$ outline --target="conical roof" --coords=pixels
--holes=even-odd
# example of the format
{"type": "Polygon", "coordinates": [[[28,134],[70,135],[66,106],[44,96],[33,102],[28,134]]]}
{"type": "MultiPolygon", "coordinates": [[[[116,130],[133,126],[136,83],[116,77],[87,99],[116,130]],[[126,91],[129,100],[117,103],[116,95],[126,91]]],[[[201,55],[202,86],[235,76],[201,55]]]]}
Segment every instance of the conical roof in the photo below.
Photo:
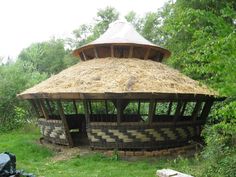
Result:
{"type": "Polygon", "coordinates": [[[216,93],[206,88],[206,86],[201,85],[197,82],[175,70],[161,63],[149,60],[131,59],[103,58],[105,59],[97,59],[81,62],[69,68],[31,88],[25,91],[18,96],[25,99],[42,98],[77,99],[83,99],[87,98],[92,99],[94,98],[99,99],[111,99],[116,97],[121,98],[125,95],[125,98],[133,99],[137,97],[142,98],[162,98],[163,95],[172,95],[172,99],[179,95],[189,95],[193,98],[203,95],[212,96],[216,94],[216,93]]]}
{"type": "Polygon", "coordinates": [[[75,56],[80,56],[82,60],[97,58],[111,57],[126,58],[132,58],[149,59],[157,61],[162,61],[162,59],[170,56],[170,51],[159,46],[149,41],[139,34],[130,23],[125,20],[117,20],[109,25],[109,29],[97,39],[88,44],[87,44],[74,51],[75,56]]]}

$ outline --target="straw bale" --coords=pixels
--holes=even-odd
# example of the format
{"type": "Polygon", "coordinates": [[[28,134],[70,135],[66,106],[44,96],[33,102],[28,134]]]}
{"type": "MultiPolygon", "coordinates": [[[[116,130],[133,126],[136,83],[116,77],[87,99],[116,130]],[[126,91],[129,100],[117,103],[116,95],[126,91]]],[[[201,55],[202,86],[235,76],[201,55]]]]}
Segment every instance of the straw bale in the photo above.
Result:
{"type": "Polygon", "coordinates": [[[68,68],[33,87],[28,89],[19,95],[42,93],[71,93],[99,93],[112,92],[116,93],[135,92],[145,92],[168,93],[188,93],[197,94],[216,95],[215,91],[209,90],[206,86],[198,84],[200,83],[182,74],[178,71],[167,66],[161,63],[149,60],[143,60],[131,58],[127,59],[108,57],[110,58],[103,58],[80,62],[73,66],[68,68]]]}

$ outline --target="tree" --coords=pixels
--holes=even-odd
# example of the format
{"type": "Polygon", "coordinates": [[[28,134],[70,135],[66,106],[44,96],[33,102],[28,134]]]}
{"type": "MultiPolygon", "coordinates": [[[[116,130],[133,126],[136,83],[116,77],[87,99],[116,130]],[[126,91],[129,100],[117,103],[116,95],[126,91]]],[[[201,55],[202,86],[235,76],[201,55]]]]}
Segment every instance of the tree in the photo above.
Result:
{"type": "Polygon", "coordinates": [[[74,38],[68,38],[67,41],[72,48],[78,48],[96,39],[108,29],[109,24],[118,19],[119,15],[119,13],[114,8],[110,7],[106,7],[105,9],[101,9],[97,12],[97,16],[93,25],[87,24],[83,24],[77,29],[73,31],[74,38]]]}
{"type": "Polygon", "coordinates": [[[77,62],[76,61],[70,54],[71,51],[67,50],[65,50],[64,40],[60,39],[52,39],[49,41],[38,43],[31,44],[27,49],[22,50],[18,57],[20,60],[32,63],[32,64],[38,72],[42,73],[46,73],[50,75],[53,74],[57,73],[69,66],[77,62]]]}

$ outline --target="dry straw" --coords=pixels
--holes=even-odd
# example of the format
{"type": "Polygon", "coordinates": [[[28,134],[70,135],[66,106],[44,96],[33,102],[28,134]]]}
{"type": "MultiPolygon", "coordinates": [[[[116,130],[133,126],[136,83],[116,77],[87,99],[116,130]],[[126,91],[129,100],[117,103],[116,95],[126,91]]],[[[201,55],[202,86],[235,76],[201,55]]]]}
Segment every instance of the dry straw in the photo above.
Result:
{"type": "Polygon", "coordinates": [[[44,93],[62,93],[66,92],[79,93],[99,93],[112,92],[116,93],[131,92],[145,92],[168,93],[191,93],[196,94],[217,95],[214,91],[209,90],[206,86],[202,85],[188,77],[182,74],[178,71],[167,66],[161,63],[148,60],[113,58],[104,58],[102,59],[95,59],[79,63],[69,68],[64,70],[58,74],[53,76],[48,79],[29,89],[20,94],[21,95],[44,93]]]}

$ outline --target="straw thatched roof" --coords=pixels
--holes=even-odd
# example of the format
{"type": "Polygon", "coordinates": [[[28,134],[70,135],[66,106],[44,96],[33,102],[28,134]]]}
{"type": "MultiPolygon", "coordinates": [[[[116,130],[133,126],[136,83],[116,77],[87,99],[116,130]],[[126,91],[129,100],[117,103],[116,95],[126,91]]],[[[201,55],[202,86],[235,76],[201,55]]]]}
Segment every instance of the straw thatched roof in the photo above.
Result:
{"type": "Polygon", "coordinates": [[[215,93],[204,86],[200,86],[199,82],[195,81],[175,70],[161,63],[148,60],[132,59],[102,58],[104,59],[95,59],[81,62],[69,68],[64,70],[58,74],[53,76],[46,80],[25,91],[18,96],[27,99],[37,96],[47,95],[47,97],[52,97],[56,94],[58,95],[62,94],[66,95],[84,93],[100,94],[111,93],[169,93],[192,94],[215,95],[215,93]]]}

